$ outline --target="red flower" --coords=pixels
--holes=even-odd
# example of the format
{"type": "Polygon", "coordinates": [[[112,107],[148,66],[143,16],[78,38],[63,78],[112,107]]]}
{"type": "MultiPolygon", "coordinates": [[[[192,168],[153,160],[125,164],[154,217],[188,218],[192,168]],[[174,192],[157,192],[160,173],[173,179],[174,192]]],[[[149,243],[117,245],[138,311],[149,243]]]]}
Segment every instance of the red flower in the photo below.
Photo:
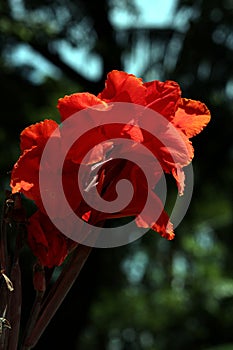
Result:
{"type": "MultiPolygon", "coordinates": [[[[102,222],[110,218],[117,218],[127,216],[135,216],[137,225],[141,227],[150,227],[168,239],[172,239],[174,235],[172,226],[160,200],[154,192],[154,188],[162,176],[162,171],[172,174],[176,181],[180,195],[184,190],[184,178],[183,167],[189,164],[193,157],[194,153],[190,138],[196,135],[206,126],[210,119],[210,112],[202,102],[182,98],[179,85],[172,81],[161,82],[155,81],[145,83],[140,79],[131,74],[114,70],[108,74],[104,90],[96,96],[89,93],[76,93],[58,100],[58,106],[62,122],[68,122],[73,114],[89,107],[86,122],[89,130],[80,137],[72,146],[67,154],[63,168],[63,184],[67,199],[72,209],[85,220],[95,224],[102,222]],[[111,201],[116,198],[116,184],[123,178],[129,179],[134,188],[134,195],[132,201],[118,213],[104,213],[94,210],[83,201],[77,184],[76,177],[80,164],[83,163],[83,158],[90,149],[93,150],[85,161],[86,167],[86,173],[83,182],[88,189],[87,194],[91,200],[93,188],[96,187],[101,196],[106,200],[111,201]],[[111,124],[109,119],[109,125],[99,126],[94,122],[92,111],[98,112],[101,120],[103,113],[107,113],[114,102],[124,102],[142,106],[146,109],[150,109],[162,115],[167,123],[163,125],[156,123],[145,128],[140,128],[148,122],[142,116],[128,115],[128,122],[124,124],[111,124]],[[105,161],[120,155],[127,157],[131,153],[137,151],[137,146],[119,148],[119,143],[108,139],[123,138],[133,140],[143,145],[153,153],[160,163],[160,168],[151,156],[140,149],[138,157],[146,162],[151,171],[151,185],[149,189],[142,172],[137,165],[125,160],[114,160],[104,163],[105,161]],[[151,205],[151,210],[142,216],[141,211],[148,195],[151,205]],[[98,178],[94,178],[92,165],[103,162],[98,173],[98,178]],[[166,140],[165,146],[161,140],[166,140]],[[158,135],[157,139],[151,135],[158,135]],[[173,131],[175,127],[176,136],[173,131]]],[[[52,179],[52,174],[62,170],[55,167],[54,159],[60,155],[65,147],[68,138],[63,138],[63,128],[59,129],[57,124],[51,120],[47,120],[26,128],[21,135],[21,148],[22,154],[12,171],[11,184],[13,192],[21,192],[29,198],[34,200],[41,212],[45,212],[41,198],[39,186],[39,169],[41,157],[47,141],[56,128],[56,134],[53,135],[54,153],[48,161],[48,167],[51,171],[51,178],[47,180],[48,194],[51,198],[51,205],[54,209],[54,216],[60,216],[65,215],[59,205],[59,197],[52,179]]],[[[44,264],[50,264],[35,244],[33,246],[31,238],[34,237],[34,242],[39,242],[39,234],[33,237],[32,228],[38,225],[40,234],[43,238],[43,250],[46,241],[42,233],[51,223],[41,229],[41,213],[34,216],[29,230],[30,234],[29,244],[34,252],[44,264]]],[[[54,252],[58,248],[58,244],[53,247],[47,242],[47,247],[43,252],[50,249],[54,252]]],[[[69,132],[71,138],[73,134],[72,123],[69,132]]],[[[59,237],[59,242],[64,249],[64,243],[59,237]]],[[[56,232],[50,226],[50,232],[56,232]]],[[[79,127],[77,115],[77,128],[79,127]]],[[[62,258],[55,262],[61,262],[62,258]]],[[[63,250],[62,256],[66,255],[63,250]]]]}

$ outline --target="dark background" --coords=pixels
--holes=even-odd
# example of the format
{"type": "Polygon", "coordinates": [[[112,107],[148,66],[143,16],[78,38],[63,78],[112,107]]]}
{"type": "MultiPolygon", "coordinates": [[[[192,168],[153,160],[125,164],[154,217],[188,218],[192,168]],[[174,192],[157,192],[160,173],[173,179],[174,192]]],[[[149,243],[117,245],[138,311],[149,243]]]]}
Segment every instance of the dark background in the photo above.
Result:
{"type": "MultiPolygon", "coordinates": [[[[86,91],[97,93],[103,89],[106,74],[113,69],[126,70],[129,57],[135,64],[135,73],[147,81],[157,79],[173,79],[180,84],[184,97],[200,100],[208,105],[212,115],[211,122],[204,132],[194,138],[195,156],[193,163],[195,178],[194,195],[186,217],[176,230],[176,239],[169,243],[157,235],[149,233],[129,246],[106,250],[97,248],[91,255],[76,283],[35,349],[128,350],[159,350],[174,349],[233,350],[233,269],[232,170],[233,75],[233,0],[220,0],[174,1],[174,10],[170,24],[159,26],[155,23],[143,26],[140,22],[140,12],[131,0],[72,1],[66,0],[53,1],[7,0],[0,3],[0,96],[1,104],[0,161],[1,201],[9,182],[9,173],[19,154],[19,133],[29,124],[48,118],[59,120],[56,104],[58,98],[73,92],[86,91]],[[74,50],[81,49],[99,58],[100,66],[96,76],[91,77],[84,73],[77,57],[77,66],[69,64],[66,58],[69,53],[64,43],[74,50]],[[17,60],[16,51],[22,44],[31,49],[36,57],[42,57],[51,63],[52,69],[42,74],[37,60],[24,64],[17,60]],[[129,13],[134,24],[117,27],[112,20],[113,10],[129,13]]],[[[24,293],[24,311],[22,317],[23,324],[34,296],[30,269],[33,262],[26,250],[22,262],[24,293]]]]}

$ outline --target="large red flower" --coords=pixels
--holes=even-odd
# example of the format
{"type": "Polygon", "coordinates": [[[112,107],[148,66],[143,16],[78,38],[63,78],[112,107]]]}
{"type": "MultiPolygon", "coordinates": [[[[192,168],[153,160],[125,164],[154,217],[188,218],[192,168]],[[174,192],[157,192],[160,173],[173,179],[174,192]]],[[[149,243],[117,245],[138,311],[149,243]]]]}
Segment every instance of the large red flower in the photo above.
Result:
{"type": "MultiPolygon", "coordinates": [[[[122,126],[116,124],[101,128],[96,128],[92,130],[92,138],[96,140],[101,140],[100,134],[104,135],[108,138],[120,136],[132,139],[146,146],[157,157],[164,172],[172,174],[177,182],[179,193],[184,194],[184,178],[183,167],[189,164],[194,156],[194,152],[191,141],[189,139],[199,133],[208,123],[210,119],[210,113],[207,107],[201,102],[182,98],[180,86],[175,81],[154,81],[145,83],[140,79],[131,74],[114,70],[108,74],[104,90],[97,97],[88,93],[78,93],[59,99],[58,106],[62,120],[65,120],[75,113],[89,107],[93,108],[95,104],[104,108],[105,103],[124,102],[137,104],[153,110],[167,119],[171,123],[162,126],[157,123],[153,125],[148,125],[146,129],[151,130],[151,134],[140,127],[141,122],[140,117],[136,118],[132,127],[132,115],[129,115],[128,120],[130,124],[122,126]],[[166,146],[161,142],[161,138],[166,140],[166,146]],[[157,139],[151,136],[157,134],[157,139]],[[174,135],[174,127],[177,131],[174,135]]],[[[164,236],[171,239],[174,236],[171,229],[172,225],[164,224],[169,221],[163,211],[158,221],[153,227],[164,236]],[[166,226],[168,230],[166,233],[166,226]]],[[[140,215],[137,219],[138,224],[151,226],[151,222],[153,222],[153,213],[151,213],[152,217],[146,221],[140,219],[140,215]]],[[[120,216],[129,215],[129,207],[116,215],[120,216]]],[[[112,188],[108,187],[108,195],[110,201],[114,192],[112,188]]],[[[137,211],[134,206],[131,206],[131,215],[137,215],[137,211]]],[[[155,174],[154,181],[154,187],[159,179],[158,173],[155,174]]],[[[118,179],[116,173],[112,173],[112,178],[118,179]]],[[[140,200],[137,200],[136,206],[140,207],[140,200]]],[[[150,160],[150,166],[153,166],[153,160],[150,160]]],[[[134,183],[134,179],[131,175],[130,180],[134,183]]],[[[146,120],[143,120],[143,125],[146,126],[146,120]]]]}
{"type": "MultiPolygon", "coordinates": [[[[73,115],[81,110],[87,110],[87,118],[85,122],[89,129],[74,143],[68,152],[62,169],[56,168],[54,160],[61,155],[69,137],[64,137],[64,127],[59,128],[57,123],[51,120],[47,120],[28,127],[21,133],[21,155],[13,169],[11,179],[12,192],[21,192],[27,197],[34,200],[41,213],[34,216],[31,221],[29,240],[31,248],[41,261],[47,266],[61,262],[44,258],[44,250],[40,250],[33,242],[39,242],[39,236],[43,237],[44,242],[48,240],[47,249],[53,251],[58,248],[58,244],[52,243],[46,232],[47,226],[41,230],[41,215],[46,214],[41,197],[39,186],[39,177],[40,161],[47,141],[53,133],[54,152],[46,165],[52,174],[48,178],[48,195],[51,200],[51,205],[54,209],[53,216],[64,216],[57,191],[53,181],[53,174],[62,171],[64,191],[71,208],[83,219],[92,223],[97,224],[111,218],[118,218],[128,216],[135,216],[138,227],[150,227],[168,239],[172,239],[174,235],[172,226],[160,200],[154,191],[156,185],[162,176],[162,172],[171,173],[177,182],[178,190],[181,195],[184,190],[184,178],[183,167],[189,164],[193,158],[194,152],[190,138],[196,135],[206,126],[210,119],[210,113],[207,107],[201,102],[182,98],[179,85],[172,81],[154,81],[145,83],[140,79],[131,74],[114,70],[108,74],[104,90],[96,96],[89,93],[76,93],[59,99],[58,104],[62,122],[72,122],[67,134],[72,138],[75,131],[73,127],[73,115]],[[93,209],[83,200],[79,190],[76,177],[81,162],[86,165],[86,173],[82,181],[87,190],[87,196],[92,197],[92,192],[95,187],[101,196],[108,201],[116,199],[116,185],[119,180],[126,178],[133,184],[134,194],[132,201],[123,209],[119,212],[107,214],[93,209]],[[127,122],[123,124],[112,124],[99,126],[93,118],[93,113],[99,113],[100,120],[108,111],[115,102],[124,102],[142,106],[161,115],[166,122],[164,125],[157,123],[147,125],[147,120],[143,119],[143,115],[127,115],[127,122]],[[114,156],[125,158],[133,152],[138,152],[138,159],[144,160],[150,170],[150,189],[148,187],[142,172],[137,165],[125,160],[114,160],[114,156]],[[119,142],[110,140],[116,138],[126,138],[144,146],[152,152],[153,156],[149,156],[142,148],[135,146],[120,147],[119,142]],[[141,216],[141,211],[146,200],[147,194],[152,204],[150,211],[141,216]],[[31,227],[35,227],[37,219],[40,228],[35,238],[32,232],[31,227]],[[99,170],[97,178],[93,174],[93,165],[99,164],[99,170]],[[83,158],[91,148],[88,158],[83,158]],[[160,167],[154,159],[159,161],[160,167]]],[[[79,113],[77,116],[77,128],[79,128],[79,113]]]]}

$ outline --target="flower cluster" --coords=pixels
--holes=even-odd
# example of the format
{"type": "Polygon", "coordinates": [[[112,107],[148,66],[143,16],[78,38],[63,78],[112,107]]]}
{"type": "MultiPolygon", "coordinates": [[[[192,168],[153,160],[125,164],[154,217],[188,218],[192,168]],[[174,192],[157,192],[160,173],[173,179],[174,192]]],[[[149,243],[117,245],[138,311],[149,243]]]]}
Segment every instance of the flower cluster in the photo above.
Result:
{"type": "MultiPolygon", "coordinates": [[[[137,226],[151,228],[169,240],[174,238],[173,228],[161,201],[153,190],[161,177],[161,171],[172,174],[176,181],[180,195],[184,190],[184,180],[183,167],[189,164],[193,158],[194,152],[190,139],[197,134],[206,126],[210,119],[210,113],[206,105],[198,101],[182,98],[179,85],[172,81],[154,81],[145,83],[140,79],[131,74],[114,70],[108,74],[104,90],[96,96],[89,93],[75,93],[58,100],[58,107],[61,117],[61,122],[67,121],[74,114],[87,108],[98,109],[100,115],[108,110],[108,106],[117,102],[124,102],[142,106],[150,109],[163,116],[176,130],[179,136],[175,138],[168,128],[161,128],[157,125],[149,125],[152,131],[154,127],[158,138],[153,138],[150,133],[140,127],[140,116],[129,115],[127,124],[110,124],[106,127],[94,125],[90,114],[90,126],[89,131],[81,136],[71,147],[64,162],[62,172],[63,185],[67,200],[73,211],[84,220],[94,225],[98,225],[108,219],[127,217],[136,217],[137,226]],[[95,186],[102,198],[108,201],[114,200],[116,196],[116,185],[121,179],[128,178],[133,185],[134,193],[132,201],[121,211],[113,213],[104,213],[90,207],[83,199],[79,190],[76,177],[79,167],[89,149],[93,149],[85,159],[86,173],[84,181],[91,197],[91,187],[95,186]],[[113,158],[117,143],[108,140],[120,137],[134,141],[150,150],[159,162],[160,169],[152,159],[146,159],[148,166],[153,169],[152,187],[148,189],[146,180],[138,166],[124,159],[118,159],[106,162],[109,158],[113,158]],[[144,216],[140,213],[148,195],[152,203],[150,212],[144,216]],[[92,170],[94,164],[101,164],[98,174],[98,178],[93,181],[92,170]],[[160,140],[160,133],[169,140],[167,147],[160,140]],[[159,208],[160,214],[155,221],[153,208],[159,208]]],[[[44,121],[28,127],[21,133],[21,155],[13,169],[11,177],[12,193],[20,192],[35,202],[38,210],[30,219],[28,229],[28,243],[31,249],[38,259],[41,265],[51,267],[62,263],[74,244],[55,227],[46,213],[41,196],[39,182],[39,172],[41,158],[48,139],[53,135],[54,141],[54,158],[59,157],[58,148],[62,149],[64,142],[62,135],[62,128],[58,129],[58,124],[52,120],[44,121]]],[[[53,158],[48,160],[48,166],[51,170],[51,178],[48,178],[48,192],[54,212],[54,216],[64,215],[59,204],[59,197],[54,186],[52,177],[53,171],[59,171],[53,168],[53,158]]],[[[120,150],[121,154],[125,157],[128,153],[137,151],[137,147],[120,150]]],[[[142,152],[138,157],[149,157],[142,152]]]]}

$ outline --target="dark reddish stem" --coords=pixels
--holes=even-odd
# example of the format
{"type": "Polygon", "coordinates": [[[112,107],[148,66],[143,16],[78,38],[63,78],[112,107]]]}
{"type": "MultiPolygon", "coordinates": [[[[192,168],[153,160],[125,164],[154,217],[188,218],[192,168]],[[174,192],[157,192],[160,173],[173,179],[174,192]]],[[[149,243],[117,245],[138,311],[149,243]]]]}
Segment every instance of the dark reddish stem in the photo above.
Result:
{"type": "Polygon", "coordinates": [[[8,262],[7,245],[7,241],[6,237],[7,233],[7,226],[8,224],[5,217],[5,211],[6,209],[4,205],[4,209],[1,220],[1,224],[0,241],[0,254],[1,268],[7,275],[8,273],[8,262]]]}
{"type": "Polygon", "coordinates": [[[8,331],[8,346],[7,350],[17,350],[18,346],[18,342],[20,326],[21,310],[22,299],[21,282],[21,273],[19,264],[18,259],[17,260],[14,264],[11,271],[11,280],[13,284],[14,288],[9,297],[9,312],[7,313],[7,317],[10,321],[11,325],[11,330],[8,331]]]}
{"type": "MultiPolygon", "coordinates": [[[[33,306],[31,310],[31,313],[29,317],[25,331],[25,334],[24,339],[26,339],[27,339],[28,336],[32,331],[35,325],[38,318],[39,314],[41,310],[41,305],[43,300],[44,292],[38,291],[37,290],[35,300],[33,306]]],[[[23,346],[22,349],[25,349],[23,346]]],[[[23,343],[24,343],[24,341],[23,339],[23,343]]]]}
{"type": "MultiPolygon", "coordinates": [[[[0,253],[1,271],[6,274],[8,275],[8,266],[7,247],[7,242],[6,238],[7,228],[7,221],[6,223],[4,216],[4,212],[3,215],[1,219],[0,244],[0,253]]],[[[3,317],[4,311],[9,309],[8,308],[8,296],[9,292],[7,288],[6,283],[2,280],[2,285],[0,290],[1,292],[1,308],[0,313],[1,311],[0,317],[3,317]]],[[[4,329],[3,328],[2,333],[0,339],[0,348],[3,349],[7,346],[7,342],[8,330],[4,329]]]]}
{"type": "Polygon", "coordinates": [[[58,279],[54,284],[45,300],[42,305],[40,315],[32,331],[25,340],[21,350],[29,350],[34,347],[43,333],[45,329],[51,320],[64,299],[78,276],[92,249],[93,248],[82,245],[78,245],[72,254],[69,260],[65,266],[58,279]]]}

